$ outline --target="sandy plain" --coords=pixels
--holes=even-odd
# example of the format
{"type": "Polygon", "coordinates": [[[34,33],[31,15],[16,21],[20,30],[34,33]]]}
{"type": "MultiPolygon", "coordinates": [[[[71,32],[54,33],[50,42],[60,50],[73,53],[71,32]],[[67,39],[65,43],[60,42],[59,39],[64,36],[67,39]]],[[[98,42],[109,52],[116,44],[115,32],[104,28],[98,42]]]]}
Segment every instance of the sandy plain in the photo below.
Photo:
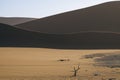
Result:
{"type": "Polygon", "coordinates": [[[0,50],[0,80],[120,80],[120,50],[115,49],[113,50],[70,50],[54,49],[36,48],[6,48],[1,47],[0,50]],[[77,68],[78,65],[80,65],[80,69],[78,72],[76,77],[73,77],[74,66],[75,67],[77,68]]]}

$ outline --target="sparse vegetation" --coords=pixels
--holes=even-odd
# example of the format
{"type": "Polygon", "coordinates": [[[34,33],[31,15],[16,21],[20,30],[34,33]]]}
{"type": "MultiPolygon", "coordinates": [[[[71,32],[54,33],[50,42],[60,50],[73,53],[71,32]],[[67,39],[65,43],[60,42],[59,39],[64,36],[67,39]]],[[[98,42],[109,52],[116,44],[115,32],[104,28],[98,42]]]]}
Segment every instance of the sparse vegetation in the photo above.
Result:
{"type": "Polygon", "coordinates": [[[120,65],[120,54],[112,54],[108,55],[98,58],[95,59],[95,62],[97,62],[97,65],[102,66],[113,68],[117,68],[118,67],[119,69],[120,65]]]}
{"type": "Polygon", "coordinates": [[[89,59],[90,58],[103,57],[106,55],[104,54],[99,53],[95,54],[86,55],[83,57],[89,59]]]}
{"type": "Polygon", "coordinates": [[[116,80],[116,78],[110,78],[107,80],[116,80]]]}
{"type": "Polygon", "coordinates": [[[74,66],[74,68],[73,73],[74,71],[73,77],[76,77],[78,72],[80,69],[80,65],[77,65],[77,67],[74,66]]]}
{"type": "Polygon", "coordinates": [[[58,61],[62,62],[66,61],[70,61],[70,59],[59,59],[58,61]]]}
{"type": "Polygon", "coordinates": [[[95,76],[99,76],[100,74],[101,73],[97,72],[93,74],[95,76]]]}

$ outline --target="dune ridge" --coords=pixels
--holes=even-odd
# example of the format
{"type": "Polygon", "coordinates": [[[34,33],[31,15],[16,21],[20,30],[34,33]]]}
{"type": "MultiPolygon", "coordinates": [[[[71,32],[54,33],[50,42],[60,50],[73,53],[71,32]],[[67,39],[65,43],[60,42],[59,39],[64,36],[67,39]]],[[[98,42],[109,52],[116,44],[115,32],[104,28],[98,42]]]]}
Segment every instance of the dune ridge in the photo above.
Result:
{"type": "Polygon", "coordinates": [[[23,23],[37,19],[35,18],[31,18],[19,17],[0,17],[0,23],[2,23],[10,25],[15,25],[23,23]]]}
{"type": "Polygon", "coordinates": [[[76,11],[71,11],[69,12],[56,15],[44,18],[35,20],[20,24],[16,25],[16,27],[18,27],[22,29],[28,30],[35,31],[43,33],[55,34],[59,34],[74,33],[78,33],[82,31],[105,31],[116,32],[120,32],[120,17],[119,19],[120,15],[119,16],[120,12],[120,8],[119,10],[120,5],[120,1],[111,1],[113,2],[109,2],[97,5],[83,9],[75,10],[76,11]]]}

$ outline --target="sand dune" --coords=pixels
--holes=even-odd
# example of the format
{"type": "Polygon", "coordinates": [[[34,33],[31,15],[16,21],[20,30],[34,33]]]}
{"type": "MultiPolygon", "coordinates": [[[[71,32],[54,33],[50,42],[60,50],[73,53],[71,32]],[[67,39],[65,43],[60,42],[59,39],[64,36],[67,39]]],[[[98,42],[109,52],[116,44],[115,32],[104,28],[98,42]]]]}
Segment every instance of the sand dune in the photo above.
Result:
{"type": "Polygon", "coordinates": [[[0,46],[5,46],[12,47],[10,46],[21,47],[35,47],[50,48],[69,49],[90,49],[103,48],[101,49],[109,48],[120,48],[120,17],[120,12],[119,7],[120,9],[120,1],[116,1],[114,2],[110,2],[94,6],[87,8],[69,12],[52,16],[41,19],[34,20],[24,23],[14,26],[4,25],[6,24],[0,24],[0,38],[1,36],[0,42],[0,46]]]}
{"type": "Polygon", "coordinates": [[[109,2],[98,5],[83,9],[73,11],[65,13],[52,16],[41,19],[35,20],[28,22],[17,25],[16,26],[27,30],[38,31],[42,33],[52,33],[56,34],[73,33],[78,33],[82,31],[105,31],[116,32],[120,32],[120,1],[111,1],[113,2],[109,2]]]}
{"type": "Polygon", "coordinates": [[[22,45],[22,46],[31,44],[31,47],[33,43],[34,44],[40,41],[41,43],[42,39],[41,41],[42,37],[41,39],[42,34],[41,36],[39,33],[27,31],[20,29],[14,27],[9,25],[4,24],[0,24],[0,38],[1,36],[0,41],[0,46],[8,46],[6,45],[11,46],[18,46],[22,45]]]}
{"type": "Polygon", "coordinates": [[[48,34],[37,32],[29,31],[13,27],[13,26],[6,25],[4,24],[0,24],[0,46],[3,47],[3,46],[6,47],[34,47],[51,48],[68,49],[79,49],[84,48],[82,49],[86,48],[84,49],[88,48],[88,49],[92,48],[90,49],[100,48],[104,49],[105,48],[120,48],[119,43],[120,45],[120,35],[119,33],[109,32],[84,32],[68,34],[48,34]]]}
{"type": "Polygon", "coordinates": [[[0,17],[0,23],[2,23],[10,25],[15,25],[26,22],[33,20],[35,20],[35,18],[28,18],[16,17],[0,17]]]}

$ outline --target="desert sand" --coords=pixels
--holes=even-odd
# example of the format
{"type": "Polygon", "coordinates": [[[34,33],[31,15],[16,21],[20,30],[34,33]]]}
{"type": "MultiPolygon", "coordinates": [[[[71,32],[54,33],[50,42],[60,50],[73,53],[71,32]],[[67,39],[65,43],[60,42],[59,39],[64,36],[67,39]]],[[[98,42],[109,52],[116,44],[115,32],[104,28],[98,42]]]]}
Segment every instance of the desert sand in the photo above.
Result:
{"type": "Polygon", "coordinates": [[[64,49],[66,50],[60,49],[34,48],[2,48],[1,46],[0,51],[0,80],[120,80],[120,50],[115,49],[113,50],[70,50],[64,49]],[[78,65],[80,65],[80,69],[78,72],[76,77],[73,77],[73,71],[75,66],[77,68],[78,65]],[[102,60],[103,57],[103,62],[102,60]],[[109,62],[106,62],[107,61],[109,62]]]}

